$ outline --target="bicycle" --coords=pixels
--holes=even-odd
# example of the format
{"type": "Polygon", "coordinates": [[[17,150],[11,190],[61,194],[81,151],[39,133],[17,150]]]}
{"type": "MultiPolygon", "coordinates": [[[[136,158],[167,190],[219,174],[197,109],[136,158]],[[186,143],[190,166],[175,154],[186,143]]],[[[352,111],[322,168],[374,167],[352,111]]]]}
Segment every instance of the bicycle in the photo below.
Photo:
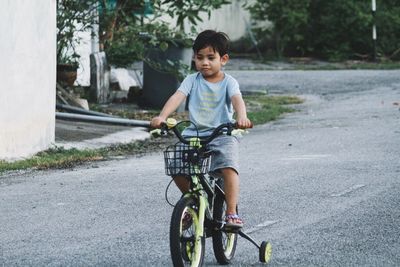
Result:
{"type": "Polygon", "coordinates": [[[223,179],[217,175],[209,172],[211,152],[207,150],[207,145],[219,135],[223,133],[230,135],[237,127],[231,123],[223,124],[216,128],[210,136],[204,139],[198,136],[187,138],[183,137],[178,129],[180,124],[185,122],[178,123],[175,119],[169,119],[161,126],[160,134],[172,131],[180,141],[174,145],[170,146],[164,151],[165,169],[167,175],[172,176],[183,175],[189,178],[190,184],[190,190],[182,196],[175,206],[172,215],[170,225],[170,252],[174,266],[201,266],[203,262],[206,238],[212,237],[213,248],[215,257],[218,263],[222,265],[231,263],[236,250],[238,234],[256,246],[259,250],[259,260],[264,263],[269,263],[273,249],[269,242],[263,241],[260,246],[249,236],[240,229],[230,229],[226,227],[224,219],[226,206],[223,188],[223,179]]]}

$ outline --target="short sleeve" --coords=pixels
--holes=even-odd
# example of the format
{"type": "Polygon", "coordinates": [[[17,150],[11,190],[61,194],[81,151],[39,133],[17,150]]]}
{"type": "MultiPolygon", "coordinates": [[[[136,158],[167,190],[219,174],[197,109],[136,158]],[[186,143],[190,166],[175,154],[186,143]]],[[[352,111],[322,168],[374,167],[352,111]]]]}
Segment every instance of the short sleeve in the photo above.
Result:
{"type": "Polygon", "coordinates": [[[188,96],[190,93],[193,86],[194,80],[195,82],[196,74],[190,74],[184,79],[178,89],[178,91],[180,91],[186,96],[188,96]]]}
{"type": "Polygon", "coordinates": [[[231,98],[235,95],[241,95],[240,88],[239,89],[239,84],[236,79],[235,80],[232,76],[228,76],[227,91],[229,98],[231,98]]]}

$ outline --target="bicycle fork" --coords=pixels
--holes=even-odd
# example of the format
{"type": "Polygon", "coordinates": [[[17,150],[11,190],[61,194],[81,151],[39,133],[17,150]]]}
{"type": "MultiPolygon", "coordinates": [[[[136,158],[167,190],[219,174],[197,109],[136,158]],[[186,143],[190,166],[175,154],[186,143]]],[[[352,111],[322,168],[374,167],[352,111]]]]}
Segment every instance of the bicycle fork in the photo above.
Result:
{"type": "Polygon", "coordinates": [[[199,223],[198,232],[196,234],[196,238],[200,238],[204,236],[204,223],[206,215],[207,204],[208,204],[206,199],[204,196],[200,195],[199,198],[199,213],[198,211],[199,223]]]}
{"type": "Polygon", "coordinates": [[[197,226],[195,232],[195,239],[194,254],[196,258],[195,258],[193,262],[199,262],[199,258],[198,260],[197,257],[201,257],[202,241],[203,238],[205,238],[205,233],[204,224],[206,216],[206,214],[208,206],[208,201],[203,188],[202,187],[197,176],[193,176],[192,178],[193,184],[193,188],[192,192],[189,193],[190,197],[194,197],[198,199],[198,210],[195,222],[196,220],[197,226]],[[193,191],[198,191],[199,193],[197,194],[193,193],[193,191]]]}

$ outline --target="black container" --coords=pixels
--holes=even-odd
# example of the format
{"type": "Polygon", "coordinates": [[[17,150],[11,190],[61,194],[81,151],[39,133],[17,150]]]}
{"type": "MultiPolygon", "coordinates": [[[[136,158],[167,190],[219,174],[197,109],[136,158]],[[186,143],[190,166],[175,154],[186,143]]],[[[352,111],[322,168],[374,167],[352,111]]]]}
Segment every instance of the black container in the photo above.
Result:
{"type": "Polygon", "coordinates": [[[192,55],[192,48],[176,47],[172,43],[166,51],[162,51],[158,49],[155,49],[151,51],[148,58],[151,63],[143,62],[143,93],[140,101],[140,105],[147,108],[152,108],[161,109],[164,105],[170,96],[174,94],[181,83],[175,75],[167,72],[161,67],[161,71],[157,67],[153,68],[153,64],[165,65],[168,60],[175,62],[180,61],[184,64],[191,65],[192,55]]]}

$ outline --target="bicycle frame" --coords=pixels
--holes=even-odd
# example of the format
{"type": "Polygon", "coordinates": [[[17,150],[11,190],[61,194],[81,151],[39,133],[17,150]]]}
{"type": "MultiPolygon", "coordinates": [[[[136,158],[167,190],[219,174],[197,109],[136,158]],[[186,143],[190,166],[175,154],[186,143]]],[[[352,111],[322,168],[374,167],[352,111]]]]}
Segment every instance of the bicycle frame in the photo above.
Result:
{"type": "MultiPolygon", "coordinates": [[[[205,234],[204,224],[206,216],[206,211],[209,206],[208,199],[208,195],[206,191],[203,187],[202,182],[203,181],[207,183],[201,176],[200,171],[197,166],[195,172],[200,174],[191,175],[190,177],[191,183],[189,192],[185,193],[183,197],[186,198],[191,198],[193,197],[198,199],[199,207],[197,214],[195,212],[191,215],[194,221],[199,227],[196,227],[195,234],[194,232],[195,242],[198,244],[204,236],[205,234]]],[[[190,145],[196,147],[201,148],[200,139],[198,138],[190,138],[190,145]]],[[[194,255],[197,257],[201,257],[199,252],[200,246],[196,245],[195,247],[195,251],[194,255]]],[[[200,260],[196,258],[192,261],[197,262],[200,260]]]]}
{"type": "MultiPolygon", "coordinates": [[[[184,197],[190,197],[194,196],[194,197],[198,198],[199,202],[199,217],[198,219],[200,227],[196,229],[195,238],[196,236],[196,241],[200,239],[200,238],[204,236],[204,224],[206,211],[208,207],[209,203],[208,202],[208,195],[206,191],[204,189],[201,180],[202,176],[201,178],[199,175],[192,175],[191,178],[191,187],[188,193],[186,193],[184,197]]],[[[191,146],[195,146],[199,148],[201,148],[200,139],[195,137],[189,140],[191,146]]]]}

